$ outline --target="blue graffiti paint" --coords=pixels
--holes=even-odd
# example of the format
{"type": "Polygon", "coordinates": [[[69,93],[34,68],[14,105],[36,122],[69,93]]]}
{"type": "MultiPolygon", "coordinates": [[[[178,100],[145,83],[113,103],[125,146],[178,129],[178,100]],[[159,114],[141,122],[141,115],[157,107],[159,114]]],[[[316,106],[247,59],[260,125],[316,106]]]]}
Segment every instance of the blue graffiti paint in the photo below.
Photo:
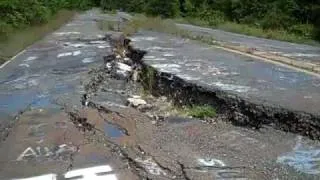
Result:
{"type": "Polygon", "coordinates": [[[292,152],[290,152],[282,156],[278,157],[277,162],[279,163],[288,165],[292,167],[301,172],[308,174],[320,174],[320,147],[312,147],[314,146],[304,147],[301,143],[301,137],[299,137],[298,141],[295,147],[292,152]]]}

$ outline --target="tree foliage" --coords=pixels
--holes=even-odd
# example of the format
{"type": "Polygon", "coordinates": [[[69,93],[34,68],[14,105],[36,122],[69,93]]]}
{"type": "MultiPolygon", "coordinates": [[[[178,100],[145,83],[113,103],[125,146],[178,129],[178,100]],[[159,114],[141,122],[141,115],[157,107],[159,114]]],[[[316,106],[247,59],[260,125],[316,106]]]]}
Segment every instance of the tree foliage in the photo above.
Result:
{"type": "Polygon", "coordinates": [[[320,38],[320,21],[320,0],[119,0],[115,1],[111,0],[102,0],[104,9],[122,9],[131,12],[140,12],[155,16],[168,17],[172,17],[179,16],[197,18],[207,22],[210,25],[214,26],[224,22],[225,21],[230,21],[238,23],[246,24],[260,28],[267,29],[272,29],[283,30],[300,35],[308,37],[320,38]]]}
{"type": "Polygon", "coordinates": [[[231,21],[250,25],[265,29],[271,29],[284,30],[301,35],[320,39],[320,0],[0,0],[0,36],[5,33],[13,29],[35,24],[46,22],[52,14],[56,13],[60,9],[64,8],[77,9],[86,9],[95,5],[100,5],[105,10],[112,10],[121,9],[130,12],[147,13],[148,15],[164,17],[164,18],[181,16],[186,17],[198,18],[213,26],[227,21],[231,21]]]}
{"type": "Polygon", "coordinates": [[[0,39],[4,38],[8,33],[15,29],[27,27],[27,26],[39,24],[47,22],[51,16],[55,14],[59,10],[64,8],[73,9],[82,9],[80,10],[86,9],[97,3],[97,0],[37,0],[0,0],[0,39]]]}

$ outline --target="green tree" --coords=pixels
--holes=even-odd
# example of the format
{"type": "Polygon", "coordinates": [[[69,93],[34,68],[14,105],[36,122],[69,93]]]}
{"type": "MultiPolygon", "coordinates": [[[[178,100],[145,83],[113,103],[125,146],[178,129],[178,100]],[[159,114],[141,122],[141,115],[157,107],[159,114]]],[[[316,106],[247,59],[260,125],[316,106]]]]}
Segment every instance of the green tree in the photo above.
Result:
{"type": "Polygon", "coordinates": [[[180,13],[179,6],[180,8],[179,0],[151,0],[147,2],[146,9],[146,13],[153,16],[160,16],[165,18],[174,17],[178,16],[180,13]]]}

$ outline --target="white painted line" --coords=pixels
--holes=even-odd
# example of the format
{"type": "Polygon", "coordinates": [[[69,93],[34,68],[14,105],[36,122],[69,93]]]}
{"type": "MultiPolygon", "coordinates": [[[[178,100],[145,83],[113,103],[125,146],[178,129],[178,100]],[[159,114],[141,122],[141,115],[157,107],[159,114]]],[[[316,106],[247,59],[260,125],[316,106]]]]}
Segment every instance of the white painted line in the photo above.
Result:
{"type": "Polygon", "coordinates": [[[25,52],[27,50],[23,50],[9,60],[4,63],[0,66],[0,69],[4,68],[4,67],[17,57],[25,52]]]}

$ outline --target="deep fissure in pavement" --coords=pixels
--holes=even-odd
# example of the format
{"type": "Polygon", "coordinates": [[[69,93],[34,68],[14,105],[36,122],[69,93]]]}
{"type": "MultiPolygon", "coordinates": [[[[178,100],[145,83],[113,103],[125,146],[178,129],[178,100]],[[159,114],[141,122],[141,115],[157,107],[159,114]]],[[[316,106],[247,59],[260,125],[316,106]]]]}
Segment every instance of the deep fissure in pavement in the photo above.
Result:
{"type": "MultiPolygon", "coordinates": [[[[199,105],[210,105],[216,108],[217,112],[235,125],[252,127],[258,129],[265,125],[269,125],[277,129],[280,129],[287,132],[297,133],[311,138],[312,139],[320,139],[320,115],[287,109],[279,106],[253,102],[248,99],[243,98],[237,95],[215,88],[211,88],[197,85],[186,81],[173,74],[159,71],[143,61],[143,56],[148,53],[143,50],[137,49],[130,45],[131,40],[118,34],[115,36],[110,35],[107,38],[114,47],[120,49],[124,49],[125,51],[124,55],[132,60],[133,64],[128,64],[135,67],[139,72],[139,80],[142,86],[154,96],[166,96],[172,100],[178,106],[188,105],[186,106],[199,105]]],[[[105,63],[112,61],[115,55],[113,55],[105,58],[105,63]]]]}
{"type": "Polygon", "coordinates": [[[274,105],[269,105],[262,103],[256,103],[252,102],[248,99],[243,98],[237,95],[215,88],[211,88],[197,85],[186,81],[173,74],[159,71],[143,61],[143,57],[141,54],[145,55],[145,51],[133,48],[130,45],[128,51],[132,54],[139,54],[135,56],[135,62],[141,63],[140,80],[143,87],[153,95],[157,97],[162,96],[166,96],[173,101],[175,105],[179,106],[208,105],[215,107],[220,115],[224,115],[224,117],[235,125],[252,127],[258,129],[265,125],[270,125],[274,128],[284,130],[282,131],[297,133],[311,138],[312,139],[320,139],[320,115],[287,109],[274,105]]]}
{"type": "MultiPolygon", "coordinates": [[[[128,83],[134,79],[134,72],[138,70],[139,74],[137,81],[148,91],[155,96],[166,96],[172,100],[176,106],[210,105],[216,108],[220,116],[232,122],[236,125],[253,127],[257,129],[267,124],[286,131],[294,132],[309,136],[311,138],[316,139],[320,137],[319,131],[318,117],[310,114],[262,105],[256,104],[232,94],[227,93],[218,89],[210,89],[206,87],[201,87],[183,80],[172,74],[161,72],[154,68],[143,62],[143,57],[147,52],[132,47],[128,43],[125,47],[125,56],[119,59],[128,58],[132,61],[123,62],[134,69],[129,74],[119,73],[116,68],[119,68],[116,62],[117,55],[113,54],[105,57],[104,62],[100,67],[90,71],[91,78],[87,84],[84,84],[85,92],[82,96],[81,101],[83,108],[89,108],[97,110],[100,114],[114,114],[125,119],[125,115],[89,100],[94,96],[100,92],[106,91],[99,87],[110,78],[119,79],[128,83]]],[[[144,151],[139,145],[132,147],[123,147],[109,139],[110,137],[106,136],[104,132],[94,127],[94,125],[89,123],[87,118],[83,117],[76,111],[68,112],[71,121],[83,132],[91,132],[89,136],[99,136],[102,143],[107,143],[114,153],[125,161],[130,169],[141,179],[152,179],[152,176],[146,167],[135,157],[139,157],[143,160],[149,159],[165,173],[167,177],[174,177],[177,179],[190,179],[187,174],[186,170],[197,171],[214,169],[216,167],[188,167],[179,162],[172,163],[178,168],[174,170],[160,163],[149,153],[144,151]]],[[[118,128],[123,130],[125,135],[129,136],[128,130],[117,124],[113,124],[118,128]]],[[[227,169],[242,169],[246,167],[223,167],[227,169]]],[[[231,174],[222,174],[221,176],[228,176],[231,174]]],[[[126,44],[131,41],[125,39],[126,44]]],[[[122,43],[118,41],[117,45],[122,43]]]]}
{"type": "Polygon", "coordinates": [[[172,99],[175,105],[179,106],[188,105],[186,106],[199,105],[210,105],[216,108],[219,114],[225,115],[229,121],[236,125],[253,127],[257,129],[264,125],[270,125],[275,128],[290,132],[297,133],[311,138],[312,139],[320,139],[320,119],[319,115],[315,115],[303,112],[285,109],[284,108],[253,103],[234,94],[228,93],[224,91],[196,85],[188,82],[172,74],[159,71],[142,61],[143,70],[140,76],[144,87],[155,96],[166,96],[171,99],[172,99]]]}

